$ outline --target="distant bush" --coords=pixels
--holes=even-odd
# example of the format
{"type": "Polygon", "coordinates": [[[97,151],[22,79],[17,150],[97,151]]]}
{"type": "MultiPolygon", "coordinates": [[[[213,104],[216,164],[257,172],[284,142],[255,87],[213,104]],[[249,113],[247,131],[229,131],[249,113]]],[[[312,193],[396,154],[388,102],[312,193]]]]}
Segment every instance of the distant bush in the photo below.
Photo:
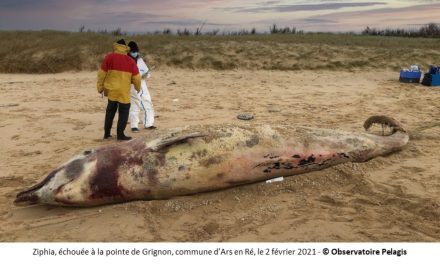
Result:
{"type": "MultiPolygon", "coordinates": [[[[133,40],[138,43],[141,54],[150,66],[160,67],[164,66],[191,69],[212,69],[219,70],[242,69],[256,70],[260,69],[279,70],[327,70],[362,69],[372,67],[394,69],[416,63],[422,65],[440,62],[439,39],[427,38],[404,38],[349,34],[305,33],[299,31],[277,30],[277,34],[257,34],[255,29],[227,32],[199,30],[203,35],[195,35],[189,29],[179,30],[175,32],[166,29],[155,33],[129,35],[120,30],[102,30],[98,32],[92,32],[83,27],[80,32],[42,31],[0,31],[0,73],[52,73],[70,71],[96,71],[105,55],[111,51],[113,42],[122,37],[128,41],[133,40]]],[[[436,27],[426,27],[427,34],[435,34],[436,27]]]]}
{"type": "Polygon", "coordinates": [[[367,27],[362,31],[362,35],[382,36],[386,36],[407,37],[413,37],[436,38],[440,38],[440,25],[433,23],[425,25],[416,30],[400,29],[381,29],[383,30],[367,27]]]}
{"type": "Polygon", "coordinates": [[[440,37],[440,26],[437,24],[431,23],[427,25],[420,28],[419,32],[421,36],[426,37],[440,37]]]}
{"type": "Polygon", "coordinates": [[[180,29],[178,30],[177,31],[177,35],[180,36],[188,36],[192,35],[192,32],[186,28],[185,29],[181,31],[180,29]]]}
{"type": "Polygon", "coordinates": [[[296,27],[289,28],[289,27],[278,28],[276,24],[273,24],[270,28],[270,33],[273,34],[296,34],[297,30],[296,31],[296,27]]]}
{"type": "Polygon", "coordinates": [[[167,35],[171,35],[173,33],[172,30],[167,28],[168,29],[164,29],[162,32],[162,34],[167,35]]]}

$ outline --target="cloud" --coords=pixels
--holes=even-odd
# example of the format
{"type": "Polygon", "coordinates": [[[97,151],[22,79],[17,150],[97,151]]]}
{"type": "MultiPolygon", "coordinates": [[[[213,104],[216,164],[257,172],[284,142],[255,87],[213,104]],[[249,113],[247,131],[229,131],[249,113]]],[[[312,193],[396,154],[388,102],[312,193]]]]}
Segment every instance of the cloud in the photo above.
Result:
{"type": "Polygon", "coordinates": [[[435,3],[440,2],[440,0],[403,0],[404,2],[408,2],[415,3],[413,2],[426,3],[435,3]]]}
{"type": "Polygon", "coordinates": [[[385,20],[391,20],[397,18],[404,22],[407,19],[418,17],[430,17],[435,18],[434,22],[439,20],[440,8],[440,4],[428,4],[426,5],[420,5],[410,6],[399,8],[385,8],[369,10],[334,13],[325,15],[314,16],[315,18],[334,19],[339,19],[358,18],[363,20],[361,21],[367,21],[371,19],[378,18],[385,20]]]}
{"type": "Polygon", "coordinates": [[[260,2],[256,4],[258,5],[265,6],[269,5],[273,5],[281,3],[281,1],[267,1],[265,2],[260,2]]]}
{"type": "Polygon", "coordinates": [[[366,25],[376,25],[389,23],[389,25],[421,24],[427,21],[439,22],[440,9],[435,6],[440,0],[299,0],[151,0],[13,0],[0,0],[0,29],[5,30],[30,29],[37,30],[46,28],[75,31],[82,25],[93,30],[106,28],[110,29],[119,27],[126,31],[141,31],[161,29],[165,27],[173,28],[199,26],[207,19],[206,28],[222,28],[230,29],[252,27],[263,29],[274,23],[281,25],[293,25],[306,30],[326,30],[362,28],[366,25]],[[431,7],[417,7],[422,4],[431,4],[431,7]]]}
{"type": "Polygon", "coordinates": [[[0,0],[0,8],[14,10],[25,10],[49,8],[54,7],[54,6],[67,8],[73,6],[88,6],[97,9],[116,9],[139,8],[152,8],[167,9],[180,8],[191,5],[195,6],[210,5],[217,3],[226,3],[231,0],[189,0],[185,1],[177,0],[104,0],[74,0],[76,1],[68,0],[0,0]]]}
{"type": "Polygon", "coordinates": [[[42,5],[47,6],[51,3],[49,2],[54,2],[51,0],[35,1],[33,0],[2,0],[0,3],[0,8],[15,9],[17,9],[29,7],[42,6],[42,5]]]}
{"type": "Polygon", "coordinates": [[[226,11],[249,13],[282,12],[291,12],[310,11],[333,10],[335,10],[350,7],[363,7],[379,5],[386,5],[386,2],[368,2],[350,3],[331,3],[309,4],[301,4],[285,5],[267,6],[263,6],[252,8],[243,7],[231,8],[223,9],[226,11]]]}
{"type": "Polygon", "coordinates": [[[331,24],[338,23],[338,21],[337,20],[333,20],[320,18],[315,18],[311,17],[313,18],[306,18],[301,20],[305,22],[305,23],[312,24],[331,24]]]}
{"type": "Polygon", "coordinates": [[[200,26],[203,24],[207,26],[229,26],[232,24],[218,23],[207,23],[206,21],[200,20],[182,19],[180,20],[172,20],[152,21],[146,21],[142,23],[147,24],[165,25],[182,26],[200,26]]]}
{"type": "Polygon", "coordinates": [[[328,14],[316,15],[310,16],[306,18],[294,18],[266,19],[253,22],[256,24],[265,25],[273,23],[280,25],[293,25],[299,29],[310,31],[331,31],[335,32],[342,31],[360,31],[368,26],[378,28],[411,28],[421,24],[426,24],[432,22],[439,22],[440,4],[430,4],[424,5],[409,6],[400,8],[383,8],[371,10],[355,11],[337,12],[328,14]]]}
{"type": "Polygon", "coordinates": [[[102,18],[106,17],[111,19],[112,20],[120,22],[141,22],[147,19],[155,18],[168,18],[171,16],[149,13],[135,12],[129,11],[125,11],[123,12],[106,12],[102,13],[101,18],[102,18]]]}
{"type": "MultiPolygon", "coordinates": [[[[85,0],[70,1],[68,0],[1,0],[0,4],[0,8],[6,10],[4,9],[15,11],[37,10],[41,10],[53,8],[62,9],[68,9],[69,7],[76,6],[85,0]]],[[[96,1],[105,1],[103,0],[93,0],[96,1]]]]}

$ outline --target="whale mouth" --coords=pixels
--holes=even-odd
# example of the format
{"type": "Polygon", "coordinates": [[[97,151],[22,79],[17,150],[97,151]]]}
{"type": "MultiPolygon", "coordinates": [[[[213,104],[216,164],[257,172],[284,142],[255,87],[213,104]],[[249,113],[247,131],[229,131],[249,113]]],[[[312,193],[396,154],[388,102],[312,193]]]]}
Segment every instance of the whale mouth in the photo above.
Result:
{"type": "Polygon", "coordinates": [[[30,190],[22,192],[18,194],[17,195],[15,201],[14,199],[14,204],[17,205],[36,204],[39,202],[39,198],[37,194],[35,193],[38,189],[34,190],[30,190]]]}
{"type": "Polygon", "coordinates": [[[14,202],[15,205],[35,204],[40,201],[40,197],[39,196],[36,192],[39,190],[51,180],[58,172],[64,168],[65,167],[61,167],[53,171],[45,178],[42,181],[27,189],[18,193],[14,202]]]}
{"type": "Polygon", "coordinates": [[[33,186],[28,189],[18,193],[14,202],[15,205],[34,204],[38,203],[39,201],[39,196],[35,193],[44,186],[53,176],[52,177],[48,177],[52,175],[52,174],[45,178],[46,179],[39,183],[33,186]]]}

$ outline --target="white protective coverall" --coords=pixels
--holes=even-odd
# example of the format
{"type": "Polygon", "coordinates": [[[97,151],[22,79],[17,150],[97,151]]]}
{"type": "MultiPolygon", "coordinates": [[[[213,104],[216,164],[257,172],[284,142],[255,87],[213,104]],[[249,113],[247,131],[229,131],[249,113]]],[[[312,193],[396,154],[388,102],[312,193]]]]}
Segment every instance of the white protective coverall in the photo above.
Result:
{"type": "Polygon", "coordinates": [[[138,128],[140,111],[144,112],[143,120],[143,124],[145,128],[153,126],[154,122],[154,111],[152,102],[150,94],[148,90],[147,84],[145,79],[150,77],[149,68],[141,57],[137,57],[137,65],[139,72],[142,77],[141,84],[141,90],[138,94],[132,83],[131,88],[131,104],[129,118],[130,116],[130,122],[131,128],[138,128]]]}

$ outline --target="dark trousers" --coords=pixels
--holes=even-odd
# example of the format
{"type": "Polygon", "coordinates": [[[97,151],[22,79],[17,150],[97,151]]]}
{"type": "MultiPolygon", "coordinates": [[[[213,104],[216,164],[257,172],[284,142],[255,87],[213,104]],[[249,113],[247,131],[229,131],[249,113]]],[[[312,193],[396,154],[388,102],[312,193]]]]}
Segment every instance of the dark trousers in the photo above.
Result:
{"type": "Polygon", "coordinates": [[[126,104],[125,104],[115,101],[108,100],[108,104],[106,109],[105,122],[104,127],[105,133],[104,135],[105,137],[110,135],[113,122],[116,112],[119,107],[119,113],[117,127],[117,137],[119,138],[125,136],[124,131],[126,127],[129,116],[130,103],[126,104]]]}

